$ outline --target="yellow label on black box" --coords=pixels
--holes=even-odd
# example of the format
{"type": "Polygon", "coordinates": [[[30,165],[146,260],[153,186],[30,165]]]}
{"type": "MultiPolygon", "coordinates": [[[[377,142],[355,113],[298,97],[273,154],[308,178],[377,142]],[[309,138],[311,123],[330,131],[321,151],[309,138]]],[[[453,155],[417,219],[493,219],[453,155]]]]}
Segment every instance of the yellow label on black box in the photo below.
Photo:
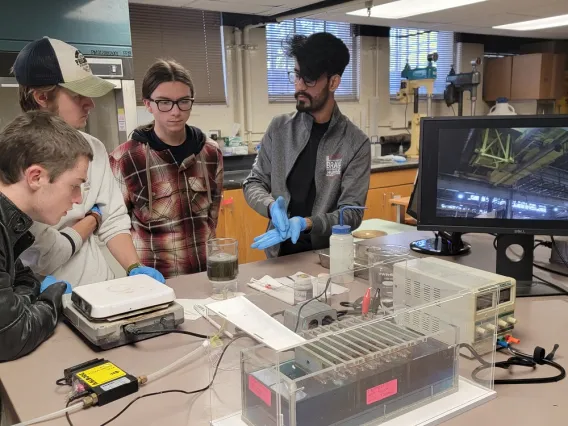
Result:
{"type": "Polygon", "coordinates": [[[112,381],[126,375],[126,373],[112,363],[108,362],[78,373],[77,372],[77,377],[78,377],[91,387],[95,387],[112,381]]]}

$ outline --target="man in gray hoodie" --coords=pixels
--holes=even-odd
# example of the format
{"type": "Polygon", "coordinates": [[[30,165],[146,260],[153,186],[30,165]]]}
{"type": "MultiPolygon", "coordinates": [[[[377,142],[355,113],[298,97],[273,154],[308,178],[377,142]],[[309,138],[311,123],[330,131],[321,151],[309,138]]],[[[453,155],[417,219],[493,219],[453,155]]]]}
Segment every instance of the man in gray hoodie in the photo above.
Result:
{"type": "MultiPolygon", "coordinates": [[[[317,33],[308,37],[296,35],[288,41],[288,56],[295,58],[295,68],[289,72],[290,82],[295,84],[296,113],[275,117],[270,124],[261,142],[261,148],[251,171],[243,186],[244,194],[248,204],[260,214],[271,219],[268,232],[256,238],[252,247],[265,250],[269,257],[281,256],[328,247],[332,226],[339,223],[339,208],[346,206],[364,206],[369,186],[371,159],[370,143],[368,137],[344,115],[339,110],[334,95],[340,84],[342,75],[349,62],[349,50],[341,40],[329,33],[317,33]]],[[[360,225],[363,215],[362,210],[346,210],[344,214],[344,223],[355,229],[360,225]]]]}

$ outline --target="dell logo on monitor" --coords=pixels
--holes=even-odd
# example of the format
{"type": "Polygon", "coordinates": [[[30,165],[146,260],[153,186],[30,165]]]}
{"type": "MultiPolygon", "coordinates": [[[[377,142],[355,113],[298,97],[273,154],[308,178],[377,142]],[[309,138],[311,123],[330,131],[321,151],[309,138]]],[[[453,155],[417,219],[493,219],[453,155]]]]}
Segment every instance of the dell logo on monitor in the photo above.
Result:
{"type": "Polygon", "coordinates": [[[517,234],[524,234],[526,233],[525,230],[520,229],[518,230],[514,230],[514,233],[517,234]]]}

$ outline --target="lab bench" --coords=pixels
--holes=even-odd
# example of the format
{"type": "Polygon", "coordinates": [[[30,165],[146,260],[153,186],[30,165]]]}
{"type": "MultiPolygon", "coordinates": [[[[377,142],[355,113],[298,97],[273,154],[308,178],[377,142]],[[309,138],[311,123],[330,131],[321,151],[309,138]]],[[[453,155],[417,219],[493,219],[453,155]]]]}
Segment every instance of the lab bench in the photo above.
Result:
{"type": "MultiPolygon", "coordinates": [[[[0,363],[0,393],[8,425],[61,410],[65,405],[65,397],[70,388],[56,386],[55,381],[61,377],[65,368],[96,358],[105,358],[136,377],[157,371],[193,350],[202,344],[201,340],[187,335],[171,334],[103,352],[95,352],[73,332],[68,325],[60,323],[53,336],[31,354],[15,361],[0,363]]],[[[116,420],[112,422],[112,426],[140,425],[149,426],[208,426],[211,419],[211,406],[217,414],[241,404],[240,371],[232,367],[238,366],[240,349],[257,344],[249,339],[239,339],[228,349],[212,389],[193,396],[176,393],[157,395],[138,401],[116,420]]],[[[568,393],[568,379],[554,383],[538,385],[538,391],[531,385],[504,385],[496,387],[497,398],[443,423],[448,426],[474,426],[482,424],[508,424],[519,425],[536,424],[563,425],[568,417],[568,405],[565,400],[568,393]]],[[[555,342],[561,346],[557,354],[558,362],[565,367],[568,336],[553,325],[568,323],[568,304],[562,296],[542,299],[518,299],[515,311],[519,321],[515,334],[521,341],[520,347],[529,352],[537,345],[550,349],[555,342]]],[[[205,355],[193,360],[175,372],[145,386],[138,393],[101,407],[95,407],[70,415],[75,425],[100,425],[115,415],[139,395],[173,389],[192,391],[206,386],[210,380],[212,358],[205,355]]],[[[252,295],[253,302],[270,314],[281,311],[286,305],[279,300],[252,290],[245,284],[253,277],[258,279],[267,274],[274,277],[283,276],[299,271],[314,275],[325,271],[319,264],[319,257],[314,252],[279,258],[240,266],[239,291],[252,295]]],[[[469,235],[464,237],[473,247],[471,255],[448,259],[474,267],[492,269],[495,264],[495,252],[492,247],[493,236],[469,235]]],[[[201,299],[210,295],[206,273],[168,279],[168,284],[174,289],[178,298],[201,299]]],[[[366,243],[407,245],[412,241],[432,235],[414,231],[385,237],[366,243]]],[[[188,331],[212,335],[216,330],[204,319],[185,322],[181,328],[188,331]]],[[[67,426],[66,418],[41,423],[46,426],[67,426]]],[[[533,377],[545,375],[539,367],[535,373],[522,371],[522,377],[533,377]]],[[[545,260],[547,253],[546,249],[538,248],[535,253],[537,260],[545,260]]],[[[497,369],[496,378],[510,377],[510,371],[497,369]]],[[[543,278],[563,285],[551,275],[538,271],[543,278]]],[[[506,355],[497,354],[498,361],[505,359],[506,355]]]]}

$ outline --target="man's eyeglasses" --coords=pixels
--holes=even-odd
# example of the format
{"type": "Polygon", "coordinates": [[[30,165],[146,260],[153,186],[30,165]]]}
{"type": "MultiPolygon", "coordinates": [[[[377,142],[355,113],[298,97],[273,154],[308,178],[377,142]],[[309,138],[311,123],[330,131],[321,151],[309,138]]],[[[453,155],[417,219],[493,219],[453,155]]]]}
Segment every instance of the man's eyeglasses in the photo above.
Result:
{"type": "Polygon", "coordinates": [[[317,80],[311,80],[305,77],[300,76],[296,71],[289,71],[288,74],[289,79],[290,83],[295,84],[302,80],[307,87],[313,87],[317,84],[317,80]]]}
{"type": "Polygon", "coordinates": [[[194,102],[194,98],[183,98],[176,101],[170,100],[155,100],[150,98],[149,100],[156,103],[158,110],[162,112],[168,112],[172,110],[175,104],[180,111],[188,111],[191,109],[194,102]]]}

